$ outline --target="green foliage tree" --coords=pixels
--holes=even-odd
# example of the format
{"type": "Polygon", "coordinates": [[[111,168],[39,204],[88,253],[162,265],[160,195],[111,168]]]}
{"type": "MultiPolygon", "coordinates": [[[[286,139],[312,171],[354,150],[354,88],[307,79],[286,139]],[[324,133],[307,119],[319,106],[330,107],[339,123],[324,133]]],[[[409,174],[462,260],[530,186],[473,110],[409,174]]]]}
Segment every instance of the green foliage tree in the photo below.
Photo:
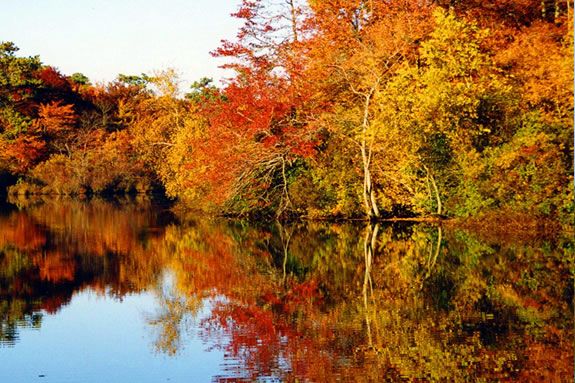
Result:
{"type": "Polygon", "coordinates": [[[42,83],[34,75],[37,70],[42,66],[38,56],[32,57],[17,57],[16,52],[20,49],[11,42],[0,42],[0,132],[6,139],[13,139],[19,133],[26,130],[30,123],[30,120],[22,111],[27,105],[29,101],[34,95],[35,90],[42,83]]]}

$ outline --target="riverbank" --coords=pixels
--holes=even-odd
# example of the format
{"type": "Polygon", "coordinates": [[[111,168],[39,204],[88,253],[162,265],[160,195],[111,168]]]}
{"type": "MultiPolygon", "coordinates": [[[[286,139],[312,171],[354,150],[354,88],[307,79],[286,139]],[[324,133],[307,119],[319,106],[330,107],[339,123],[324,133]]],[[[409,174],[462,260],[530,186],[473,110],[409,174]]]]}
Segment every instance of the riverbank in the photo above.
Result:
{"type": "MultiPolygon", "coordinates": [[[[461,229],[475,233],[485,240],[492,241],[528,241],[536,239],[553,238],[559,234],[575,234],[573,222],[562,221],[548,217],[503,210],[483,212],[475,216],[465,217],[455,217],[431,215],[427,216],[396,217],[386,216],[371,223],[378,222],[382,224],[427,224],[444,226],[449,229],[461,229]]],[[[208,217],[212,219],[223,219],[233,221],[268,223],[280,222],[284,224],[289,224],[301,222],[311,222],[369,224],[370,220],[359,215],[350,217],[338,216],[308,217],[301,215],[289,214],[279,217],[273,215],[255,214],[224,214],[199,208],[193,205],[180,202],[167,198],[163,193],[131,193],[100,195],[91,195],[87,194],[71,196],[48,194],[11,194],[7,196],[6,201],[20,210],[44,203],[57,203],[62,201],[73,200],[88,202],[92,200],[101,200],[111,202],[115,204],[134,203],[151,203],[155,206],[172,212],[183,221],[195,220],[199,217],[208,217]]]]}

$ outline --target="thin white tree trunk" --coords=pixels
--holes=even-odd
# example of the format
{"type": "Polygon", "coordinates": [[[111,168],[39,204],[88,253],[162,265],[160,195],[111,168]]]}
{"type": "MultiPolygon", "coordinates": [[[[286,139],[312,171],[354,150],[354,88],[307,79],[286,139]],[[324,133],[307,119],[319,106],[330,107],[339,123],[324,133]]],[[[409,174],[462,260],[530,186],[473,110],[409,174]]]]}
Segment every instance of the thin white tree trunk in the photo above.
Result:
{"type": "Polygon", "coordinates": [[[375,192],[373,186],[370,168],[371,165],[372,151],[371,145],[368,149],[367,141],[367,137],[369,125],[369,109],[372,96],[375,90],[375,85],[365,97],[362,125],[361,152],[363,165],[364,179],[364,183],[363,196],[366,212],[371,219],[380,217],[380,213],[377,204],[375,192]]]}

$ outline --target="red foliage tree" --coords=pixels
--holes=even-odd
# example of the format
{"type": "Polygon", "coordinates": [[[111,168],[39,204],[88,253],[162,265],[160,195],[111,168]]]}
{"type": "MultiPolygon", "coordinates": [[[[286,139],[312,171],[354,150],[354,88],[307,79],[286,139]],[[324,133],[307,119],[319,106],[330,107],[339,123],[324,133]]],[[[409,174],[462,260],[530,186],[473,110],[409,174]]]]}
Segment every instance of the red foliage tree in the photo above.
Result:
{"type": "Polygon", "coordinates": [[[237,12],[232,15],[243,20],[244,24],[238,33],[236,42],[225,41],[212,55],[231,60],[222,67],[235,70],[236,75],[228,81],[220,97],[202,107],[202,111],[210,126],[208,137],[195,142],[197,166],[203,169],[215,202],[219,204],[236,196],[267,196],[259,199],[260,208],[277,202],[278,195],[270,190],[280,190],[279,211],[289,206],[286,172],[296,159],[313,155],[316,137],[307,124],[313,103],[308,102],[312,94],[310,87],[304,85],[302,74],[304,50],[300,40],[304,34],[303,18],[304,8],[290,1],[287,8],[276,9],[270,4],[263,1],[244,1],[237,12]],[[288,20],[283,25],[279,20],[288,20]]]}

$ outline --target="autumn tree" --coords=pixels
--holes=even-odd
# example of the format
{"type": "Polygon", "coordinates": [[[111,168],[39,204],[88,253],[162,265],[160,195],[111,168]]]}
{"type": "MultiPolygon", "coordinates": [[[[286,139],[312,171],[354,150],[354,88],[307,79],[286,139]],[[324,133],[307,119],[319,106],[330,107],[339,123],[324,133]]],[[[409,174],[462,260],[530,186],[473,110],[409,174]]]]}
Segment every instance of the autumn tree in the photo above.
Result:
{"type": "Polygon", "coordinates": [[[0,169],[14,173],[18,173],[24,171],[42,155],[43,145],[35,136],[24,137],[19,135],[27,131],[31,123],[31,118],[24,112],[30,109],[31,102],[35,88],[41,83],[33,74],[42,66],[38,57],[18,57],[14,54],[19,50],[12,42],[1,42],[0,47],[0,154],[1,160],[0,169]]]}
{"type": "Polygon", "coordinates": [[[385,120],[391,120],[396,111],[401,114],[400,126],[402,131],[410,134],[415,143],[413,163],[428,179],[430,190],[438,213],[442,214],[442,187],[449,187],[452,191],[459,187],[462,192],[462,205],[472,201],[480,208],[481,200],[475,187],[473,181],[484,171],[482,153],[488,145],[495,143],[506,127],[506,100],[512,100],[510,89],[487,54],[481,51],[481,43],[486,33],[474,25],[458,19],[454,14],[438,9],[434,13],[435,27],[429,38],[421,43],[420,54],[417,62],[405,65],[395,78],[388,91],[386,103],[391,109],[385,116],[385,120]]]}
{"type": "Polygon", "coordinates": [[[0,126],[4,134],[8,133],[14,135],[27,128],[27,121],[20,111],[26,109],[28,101],[31,100],[37,87],[41,84],[41,80],[35,77],[36,71],[40,69],[41,63],[38,57],[18,57],[14,54],[20,49],[11,42],[2,42],[0,45],[0,99],[1,115],[0,126]]]}
{"type": "Polygon", "coordinates": [[[306,99],[308,95],[299,77],[300,59],[297,53],[304,34],[302,17],[305,8],[294,1],[278,3],[263,1],[244,1],[234,16],[245,21],[234,42],[226,41],[214,52],[215,56],[231,60],[223,67],[235,70],[235,76],[227,82],[220,98],[203,106],[203,111],[210,125],[209,135],[201,139],[194,144],[197,149],[194,168],[200,169],[216,202],[220,204],[226,202],[230,210],[275,209],[278,216],[291,206],[288,188],[290,170],[299,158],[304,158],[313,152],[314,136],[306,127],[306,99]]]}
{"type": "MultiPolygon", "coordinates": [[[[180,197],[187,200],[193,193],[183,181],[189,176],[193,177],[184,166],[186,161],[192,161],[191,156],[195,146],[191,144],[194,138],[199,136],[202,131],[201,119],[194,103],[181,98],[179,92],[179,80],[174,70],[170,69],[147,76],[149,86],[153,89],[153,94],[137,103],[128,128],[138,160],[162,183],[170,197],[180,197]]],[[[194,94],[199,103],[200,94],[194,94]]]]}
{"type": "Polygon", "coordinates": [[[50,143],[56,151],[62,152],[66,151],[70,154],[70,148],[67,142],[66,138],[73,136],[73,130],[77,122],[78,117],[71,104],[64,105],[59,101],[54,101],[47,104],[41,104],[38,111],[38,117],[35,121],[34,126],[50,143]]]}
{"type": "Polygon", "coordinates": [[[332,103],[332,110],[324,116],[325,126],[336,135],[342,137],[357,148],[357,154],[352,154],[353,158],[359,158],[361,171],[362,184],[361,193],[366,217],[377,220],[381,215],[378,199],[379,192],[377,188],[382,185],[382,181],[374,179],[373,174],[378,151],[384,158],[386,156],[381,145],[392,131],[391,127],[385,126],[383,119],[377,120],[378,104],[383,89],[403,63],[409,60],[413,60],[418,41],[425,34],[429,9],[423,5],[404,6],[403,2],[392,2],[384,4],[373,2],[332,1],[334,2],[313,2],[312,7],[316,14],[318,34],[312,43],[313,50],[310,54],[317,62],[312,63],[310,71],[318,76],[324,75],[322,92],[327,101],[332,103]]]}

